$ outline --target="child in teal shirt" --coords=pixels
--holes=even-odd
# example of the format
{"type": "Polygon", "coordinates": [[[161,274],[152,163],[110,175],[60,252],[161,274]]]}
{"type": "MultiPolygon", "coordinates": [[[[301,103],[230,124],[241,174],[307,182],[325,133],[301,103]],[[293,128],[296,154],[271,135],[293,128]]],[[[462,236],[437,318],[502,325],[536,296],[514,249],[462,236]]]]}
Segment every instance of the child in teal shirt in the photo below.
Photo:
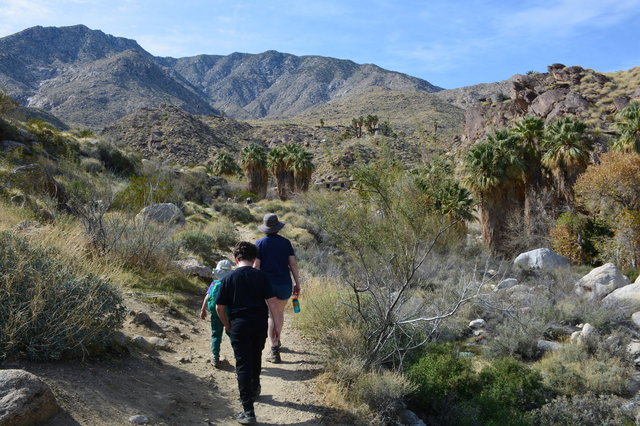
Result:
{"type": "Polygon", "coordinates": [[[233,265],[229,260],[225,259],[218,263],[215,270],[213,271],[216,279],[210,284],[203,302],[200,314],[201,319],[206,319],[208,310],[211,315],[211,342],[215,368],[221,368],[220,353],[220,347],[224,328],[216,312],[216,308],[215,301],[221,284],[220,280],[231,272],[233,265]]]}

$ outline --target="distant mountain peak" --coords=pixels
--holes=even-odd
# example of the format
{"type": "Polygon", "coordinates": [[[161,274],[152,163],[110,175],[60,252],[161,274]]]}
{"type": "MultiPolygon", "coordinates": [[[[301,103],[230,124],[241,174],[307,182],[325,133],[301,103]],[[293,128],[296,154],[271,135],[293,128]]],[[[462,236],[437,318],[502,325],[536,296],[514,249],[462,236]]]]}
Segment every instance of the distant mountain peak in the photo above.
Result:
{"type": "Polygon", "coordinates": [[[148,53],[134,40],[109,35],[81,24],[67,27],[33,27],[0,39],[0,85],[23,104],[32,103],[58,115],[71,124],[96,127],[113,121],[141,106],[156,107],[163,103],[176,105],[192,113],[209,114],[221,109],[232,118],[287,118],[335,99],[376,86],[401,91],[435,92],[441,89],[424,80],[384,69],[372,64],[361,65],[349,60],[318,56],[300,56],[269,50],[259,54],[235,53],[228,55],[201,55],[185,58],[158,58],[148,53]]]}

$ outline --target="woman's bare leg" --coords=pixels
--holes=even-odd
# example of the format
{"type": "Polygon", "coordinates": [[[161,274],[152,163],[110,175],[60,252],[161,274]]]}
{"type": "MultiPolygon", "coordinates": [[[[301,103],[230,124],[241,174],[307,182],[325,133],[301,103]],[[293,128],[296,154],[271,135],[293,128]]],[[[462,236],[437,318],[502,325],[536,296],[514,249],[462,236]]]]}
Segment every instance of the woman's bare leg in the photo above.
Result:
{"type": "Polygon", "coordinates": [[[268,324],[268,335],[271,342],[272,347],[277,347],[280,343],[278,336],[277,329],[280,333],[283,327],[284,321],[284,311],[288,300],[282,300],[278,299],[274,306],[273,312],[270,311],[269,319],[268,324]],[[274,313],[272,318],[271,313],[274,313]]]}

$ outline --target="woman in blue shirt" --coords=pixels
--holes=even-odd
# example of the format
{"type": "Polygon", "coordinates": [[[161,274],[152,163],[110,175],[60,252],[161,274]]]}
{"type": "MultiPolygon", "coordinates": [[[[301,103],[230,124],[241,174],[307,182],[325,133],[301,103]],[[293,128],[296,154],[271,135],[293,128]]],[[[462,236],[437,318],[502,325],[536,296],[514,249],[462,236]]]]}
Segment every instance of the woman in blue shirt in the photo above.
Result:
{"type": "Polygon", "coordinates": [[[286,225],[279,221],[276,214],[270,213],[264,216],[262,225],[257,228],[267,235],[256,242],[259,252],[253,266],[267,274],[277,299],[273,309],[269,314],[268,335],[271,341],[271,351],[268,360],[274,363],[281,362],[280,352],[281,344],[279,336],[282,330],[284,322],[284,310],[288,301],[292,294],[297,297],[300,292],[300,281],[295,254],[290,241],[277,233],[286,225]],[[290,276],[293,275],[293,282],[290,276]]]}

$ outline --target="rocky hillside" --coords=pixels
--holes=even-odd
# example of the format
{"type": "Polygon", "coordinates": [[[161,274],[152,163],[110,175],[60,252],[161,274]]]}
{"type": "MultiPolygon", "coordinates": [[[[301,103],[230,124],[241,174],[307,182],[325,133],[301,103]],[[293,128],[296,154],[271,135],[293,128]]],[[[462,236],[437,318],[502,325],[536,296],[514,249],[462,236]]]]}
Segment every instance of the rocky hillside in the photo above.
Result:
{"type": "Polygon", "coordinates": [[[189,58],[176,59],[166,58],[161,62],[174,70],[192,84],[207,94],[213,105],[224,110],[230,115],[239,118],[284,118],[294,116],[310,108],[350,94],[359,92],[373,86],[378,86],[394,90],[432,92],[441,90],[426,81],[400,73],[387,71],[372,64],[359,65],[351,61],[317,56],[305,56],[301,57],[273,51],[255,55],[236,53],[226,56],[203,55],[189,58]]]}
{"type": "Polygon", "coordinates": [[[38,107],[53,113],[71,125],[99,128],[142,107],[157,107],[161,104],[170,104],[195,114],[218,114],[220,108],[227,116],[239,118],[286,118],[335,99],[375,86],[404,91],[434,92],[440,89],[423,80],[383,69],[371,64],[360,65],[350,61],[316,56],[299,57],[273,51],[257,54],[234,53],[228,56],[203,55],[190,58],[157,58],[148,53],[133,40],[115,37],[79,25],[70,27],[34,27],[0,39],[0,86],[24,105],[38,107]]]}
{"type": "MultiPolygon", "coordinates": [[[[177,107],[168,105],[163,105],[157,109],[143,108],[118,120],[105,128],[102,132],[102,136],[106,139],[141,154],[146,158],[153,158],[175,162],[179,164],[189,164],[204,163],[219,150],[232,151],[237,151],[238,147],[226,138],[220,137],[212,127],[196,117],[177,107]]],[[[218,120],[229,121],[234,120],[218,118],[218,120]]]]}
{"type": "Polygon", "coordinates": [[[515,120],[524,115],[533,115],[544,118],[548,122],[568,114],[575,115],[588,122],[591,126],[605,133],[610,131],[611,115],[623,108],[633,99],[640,99],[640,68],[605,75],[579,66],[567,66],[560,64],[549,65],[547,73],[534,73],[526,75],[517,75],[506,81],[509,88],[506,95],[501,91],[490,97],[467,107],[463,139],[471,143],[482,138],[488,133],[496,129],[510,126],[515,120]]]}

